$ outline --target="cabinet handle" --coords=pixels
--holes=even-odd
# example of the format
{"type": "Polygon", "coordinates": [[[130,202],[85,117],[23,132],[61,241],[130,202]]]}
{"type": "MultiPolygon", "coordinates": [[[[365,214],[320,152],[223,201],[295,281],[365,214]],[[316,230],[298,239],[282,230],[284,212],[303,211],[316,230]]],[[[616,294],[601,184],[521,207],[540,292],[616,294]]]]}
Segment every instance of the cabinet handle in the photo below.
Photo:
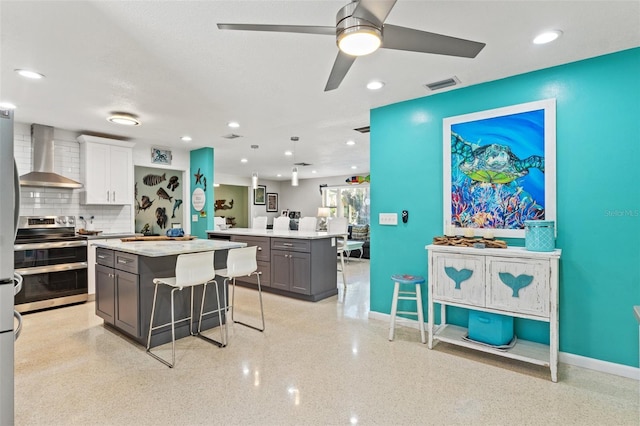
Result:
{"type": "Polygon", "coordinates": [[[291,243],[283,243],[283,247],[284,246],[290,247],[294,245],[291,243]]]}
{"type": "Polygon", "coordinates": [[[108,190],[107,192],[107,202],[111,201],[110,200],[110,195],[108,190]]]}
{"type": "Polygon", "coordinates": [[[118,261],[118,263],[123,264],[127,264],[133,261],[129,259],[125,259],[119,258],[118,261]]]}
{"type": "Polygon", "coordinates": [[[101,255],[96,256],[100,259],[104,259],[107,257],[103,255],[101,255]]]}
{"type": "Polygon", "coordinates": [[[113,202],[117,201],[116,200],[116,194],[114,190],[113,192],[113,202]]]}
{"type": "Polygon", "coordinates": [[[258,246],[257,249],[258,251],[262,251],[262,247],[258,246]]]}

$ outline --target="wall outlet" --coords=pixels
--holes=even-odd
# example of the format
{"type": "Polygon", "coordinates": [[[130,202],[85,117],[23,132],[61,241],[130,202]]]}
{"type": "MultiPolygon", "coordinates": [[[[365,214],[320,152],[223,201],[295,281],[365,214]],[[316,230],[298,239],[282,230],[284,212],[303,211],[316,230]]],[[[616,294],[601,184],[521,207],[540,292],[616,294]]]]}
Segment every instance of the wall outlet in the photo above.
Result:
{"type": "Polygon", "coordinates": [[[382,225],[397,225],[398,223],[398,217],[397,213],[379,213],[379,224],[382,225]]]}

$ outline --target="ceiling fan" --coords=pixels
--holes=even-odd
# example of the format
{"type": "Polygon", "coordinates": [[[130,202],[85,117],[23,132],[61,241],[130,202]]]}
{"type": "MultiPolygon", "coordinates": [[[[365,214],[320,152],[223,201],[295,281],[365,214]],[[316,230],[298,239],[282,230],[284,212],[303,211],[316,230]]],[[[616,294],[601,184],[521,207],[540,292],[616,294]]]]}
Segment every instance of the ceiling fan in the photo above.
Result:
{"type": "Polygon", "coordinates": [[[339,50],[324,91],[337,89],[357,57],[372,53],[379,48],[383,48],[473,58],[484,48],[485,43],[477,42],[388,24],[384,22],[397,0],[355,0],[338,10],[335,26],[272,25],[264,24],[239,24],[217,23],[218,28],[224,30],[263,31],[331,35],[336,37],[339,50]]]}

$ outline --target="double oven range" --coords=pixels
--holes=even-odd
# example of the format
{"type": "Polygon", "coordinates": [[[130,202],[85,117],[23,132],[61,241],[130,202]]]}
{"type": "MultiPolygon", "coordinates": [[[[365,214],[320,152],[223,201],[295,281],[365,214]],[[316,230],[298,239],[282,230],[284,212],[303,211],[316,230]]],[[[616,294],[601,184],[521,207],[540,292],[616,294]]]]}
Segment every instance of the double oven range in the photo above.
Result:
{"type": "Polygon", "coordinates": [[[20,218],[14,249],[14,267],[16,272],[23,276],[23,290],[15,296],[15,309],[20,312],[24,312],[87,301],[87,238],[75,233],[75,218],[71,216],[25,216],[20,218]]]}

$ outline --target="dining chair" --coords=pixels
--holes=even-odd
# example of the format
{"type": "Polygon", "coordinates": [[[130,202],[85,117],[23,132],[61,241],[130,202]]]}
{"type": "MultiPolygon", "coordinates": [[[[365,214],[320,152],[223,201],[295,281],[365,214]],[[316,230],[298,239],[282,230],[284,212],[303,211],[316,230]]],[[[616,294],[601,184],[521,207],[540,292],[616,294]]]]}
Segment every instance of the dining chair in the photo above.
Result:
{"type": "Polygon", "coordinates": [[[343,283],[346,292],[346,278],[344,258],[344,254],[347,242],[348,234],[348,220],[344,217],[336,217],[329,220],[327,226],[327,232],[330,234],[340,234],[336,236],[337,245],[337,254],[340,256],[341,268],[340,272],[342,273],[343,283]]]}
{"type": "Polygon", "coordinates": [[[221,307],[218,289],[218,283],[214,280],[216,273],[214,267],[214,251],[177,255],[175,277],[159,278],[152,279],[155,285],[146,351],[151,356],[171,368],[175,367],[175,324],[189,320],[189,335],[200,337],[223,348],[223,343],[199,335],[201,327],[202,314],[198,323],[198,333],[193,333],[193,321],[194,287],[211,282],[215,283],[217,297],[217,310],[208,313],[217,312],[221,329],[222,341],[226,342],[226,338],[222,331],[223,324],[222,317],[222,311],[226,309],[226,303],[221,307]],[[171,362],[150,351],[151,341],[153,331],[169,326],[171,326],[172,357],[171,362]],[[165,285],[171,288],[170,298],[171,308],[171,321],[164,324],[154,326],[154,319],[156,307],[158,290],[160,285],[165,285]],[[190,316],[175,321],[175,292],[185,288],[191,288],[190,316]]]}
{"type": "Polygon", "coordinates": [[[273,230],[276,231],[288,231],[290,228],[290,221],[289,217],[283,216],[279,216],[274,219],[273,224],[273,230]]]}
{"type": "Polygon", "coordinates": [[[315,217],[304,217],[299,220],[298,229],[299,231],[306,232],[314,232],[316,231],[317,223],[317,218],[315,217]]]}
{"type": "Polygon", "coordinates": [[[254,217],[252,223],[252,229],[266,229],[267,227],[267,217],[265,216],[257,216],[259,217],[254,217]]]}

